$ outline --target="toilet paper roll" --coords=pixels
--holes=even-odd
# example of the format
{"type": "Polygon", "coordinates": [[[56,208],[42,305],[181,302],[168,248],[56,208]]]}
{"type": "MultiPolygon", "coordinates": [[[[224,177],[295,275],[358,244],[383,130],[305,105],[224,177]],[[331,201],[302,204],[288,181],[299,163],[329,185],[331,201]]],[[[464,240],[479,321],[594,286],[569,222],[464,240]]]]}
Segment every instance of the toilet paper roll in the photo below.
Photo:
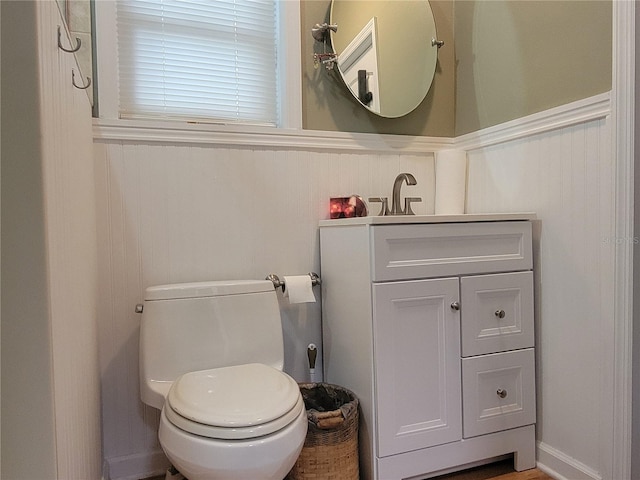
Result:
{"type": "Polygon", "coordinates": [[[467,158],[465,150],[442,150],[436,154],[435,171],[435,214],[442,215],[463,214],[465,207],[467,163],[467,158]]]}
{"type": "Polygon", "coordinates": [[[315,302],[316,299],[312,289],[312,283],[310,275],[300,275],[298,276],[284,276],[285,289],[284,292],[284,297],[289,299],[289,302],[293,304],[315,302]]]}

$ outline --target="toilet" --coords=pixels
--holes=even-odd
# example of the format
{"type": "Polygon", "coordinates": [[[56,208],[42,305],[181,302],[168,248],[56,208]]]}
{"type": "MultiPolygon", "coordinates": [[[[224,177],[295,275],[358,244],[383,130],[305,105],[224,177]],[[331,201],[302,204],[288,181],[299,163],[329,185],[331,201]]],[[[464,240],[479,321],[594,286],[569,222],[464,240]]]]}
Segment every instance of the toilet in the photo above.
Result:
{"type": "Polygon", "coordinates": [[[166,455],[179,472],[190,480],[282,480],[294,465],[304,443],[307,430],[306,410],[297,382],[283,371],[284,355],[280,312],[273,283],[269,281],[238,280],[189,283],[147,287],[140,329],[140,380],[141,398],[144,403],[160,410],[159,441],[166,455]]]}

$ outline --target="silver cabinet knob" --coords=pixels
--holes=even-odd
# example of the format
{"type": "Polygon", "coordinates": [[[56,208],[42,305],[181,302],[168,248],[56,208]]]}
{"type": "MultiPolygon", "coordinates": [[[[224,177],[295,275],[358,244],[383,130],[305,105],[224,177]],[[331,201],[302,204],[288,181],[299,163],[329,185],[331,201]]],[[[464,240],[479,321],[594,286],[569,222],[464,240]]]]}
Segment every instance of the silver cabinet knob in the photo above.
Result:
{"type": "Polygon", "coordinates": [[[451,309],[455,311],[459,311],[460,309],[460,303],[456,301],[456,302],[451,303],[451,309]]]}
{"type": "Polygon", "coordinates": [[[501,388],[497,390],[496,394],[502,399],[506,397],[507,395],[507,391],[501,388]]]}
{"type": "Polygon", "coordinates": [[[506,315],[505,311],[501,309],[495,312],[495,316],[500,319],[503,319],[506,315]]]}
{"type": "Polygon", "coordinates": [[[136,304],[135,309],[135,313],[139,314],[143,313],[143,304],[136,304]]]}

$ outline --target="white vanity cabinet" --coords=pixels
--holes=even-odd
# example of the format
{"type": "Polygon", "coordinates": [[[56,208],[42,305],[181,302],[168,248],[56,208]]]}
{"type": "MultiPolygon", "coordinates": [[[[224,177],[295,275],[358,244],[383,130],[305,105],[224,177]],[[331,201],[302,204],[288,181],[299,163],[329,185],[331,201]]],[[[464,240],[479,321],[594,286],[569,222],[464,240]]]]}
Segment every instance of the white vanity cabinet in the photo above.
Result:
{"type": "Polygon", "coordinates": [[[517,471],[535,467],[535,409],[532,252],[531,241],[531,214],[505,215],[450,217],[366,217],[359,219],[322,221],[320,230],[323,301],[323,328],[325,381],[350,388],[361,402],[360,446],[362,479],[392,480],[432,477],[513,452],[517,471]]]}

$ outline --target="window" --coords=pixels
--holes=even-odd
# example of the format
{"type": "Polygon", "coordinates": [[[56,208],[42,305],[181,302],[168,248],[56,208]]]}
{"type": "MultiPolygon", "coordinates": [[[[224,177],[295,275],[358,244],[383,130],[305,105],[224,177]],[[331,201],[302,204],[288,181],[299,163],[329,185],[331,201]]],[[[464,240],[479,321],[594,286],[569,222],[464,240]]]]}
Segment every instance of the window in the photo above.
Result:
{"type": "Polygon", "coordinates": [[[299,12],[291,11],[298,3],[273,0],[119,0],[115,2],[97,2],[98,44],[101,38],[117,38],[116,52],[107,52],[104,64],[100,55],[105,49],[98,46],[99,110],[101,117],[115,117],[127,119],[163,119],[202,122],[280,126],[295,126],[295,110],[284,105],[287,96],[281,93],[296,83],[296,77],[300,77],[299,48],[299,19],[299,12]],[[291,42],[294,31],[298,41],[291,42]],[[104,68],[109,71],[104,75],[100,70],[104,68]],[[109,86],[114,80],[117,87],[109,86]]]}

